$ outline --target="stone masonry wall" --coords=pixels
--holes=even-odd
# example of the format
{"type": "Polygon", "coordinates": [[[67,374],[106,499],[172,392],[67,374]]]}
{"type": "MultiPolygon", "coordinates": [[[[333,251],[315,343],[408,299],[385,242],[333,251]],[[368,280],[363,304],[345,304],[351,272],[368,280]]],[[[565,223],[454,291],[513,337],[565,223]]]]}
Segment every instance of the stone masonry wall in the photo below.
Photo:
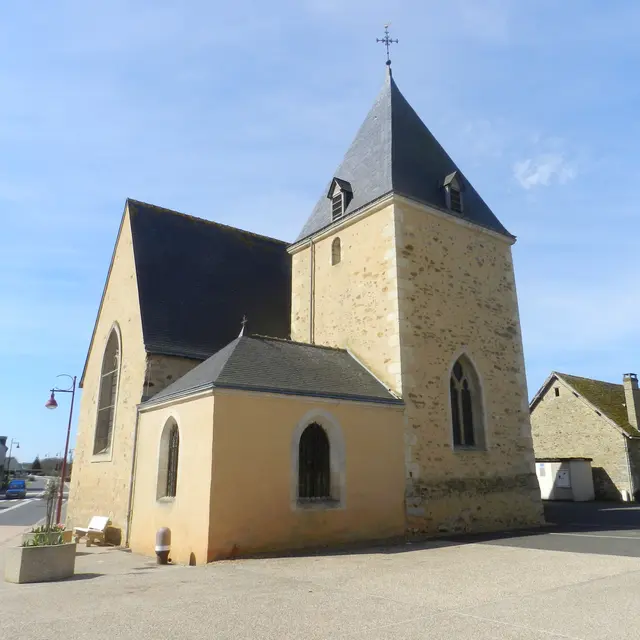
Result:
{"type": "Polygon", "coordinates": [[[536,457],[586,457],[593,458],[592,466],[596,498],[620,500],[622,489],[631,491],[625,446],[625,436],[587,404],[561,380],[556,378],[531,413],[532,432],[536,457]],[[555,396],[555,388],[559,388],[559,396],[555,396]]]}
{"type": "Polygon", "coordinates": [[[128,214],[126,212],[116,246],[111,271],[96,326],[94,338],[88,357],[81,400],[67,520],[68,526],[86,526],[93,515],[108,515],[116,528],[123,529],[129,495],[131,464],[131,443],[136,417],[136,406],[140,401],[145,374],[146,360],[143,342],[132,241],[128,214]],[[108,454],[93,455],[99,385],[104,350],[112,328],[117,324],[121,337],[120,351],[121,359],[111,449],[108,454]]]}
{"type": "Polygon", "coordinates": [[[627,441],[629,462],[631,471],[633,492],[632,493],[636,500],[640,500],[640,439],[628,439],[627,441]]]}
{"type": "MultiPolygon", "coordinates": [[[[393,207],[389,206],[343,228],[314,244],[315,258],[314,335],[316,344],[348,348],[376,375],[398,394],[401,390],[397,294],[395,278],[396,268],[395,235],[393,207]],[[341,240],[341,262],[332,266],[331,245],[336,236],[341,240]]],[[[307,247],[292,256],[292,339],[305,342],[310,341],[310,324],[309,320],[311,248],[307,247]]]]}
{"type": "Polygon", "coordinates": [[[128,215],[126,212],[114,255],[113,263],[96,327],[94,339],[88,358],[81,398],[67,521],[68,526],[86,526],[93,515],[106,515],[110,517],[114,530],[124,531],[130,490],[133,441],[138,404],[142,401],[143,393],[150,395],[157,393],[196,365],[199,361],[167,356],[147,356],[144,348],[131,234],[128,215]],[[99,384],[104,350],[113,326],[118,326],[121,338],[121,360],[111,449],[107,454],[93,455],[99,384]]]}
{"type": "Polygon", "coordinates": [[[396,205],[397,278],[402,369],[402,390],[405,403],[405,456],[407,468],[407,495],[408,529],[421,532],[501,529],[543,522],[540,494],[535,475],[520,324],[510,243],[484,232],[405,201],[396,205]],[[486,445],[485,450],[453,450],[449,382],[451,368],[462,352],[475,364],[482,388],[486,445]]]}
{"type": "Polygon", "coordinates": [[[193,359],[151,354],[147,356],[147,367],[143,393],[145,399],[151,398],[181,377],[201,362],[193,359]]]}

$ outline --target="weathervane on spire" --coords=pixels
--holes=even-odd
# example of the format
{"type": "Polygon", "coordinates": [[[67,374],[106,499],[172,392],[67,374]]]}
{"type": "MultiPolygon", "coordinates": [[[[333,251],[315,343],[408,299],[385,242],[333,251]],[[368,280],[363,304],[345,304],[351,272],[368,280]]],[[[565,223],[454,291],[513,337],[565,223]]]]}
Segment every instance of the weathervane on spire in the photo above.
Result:
{"type": "Polygon", "coordinates": [[[386,23],[385,28],[385,37],[381,39],[376,38],[376,43],[383,43],[386,48],[387,58],[386,65],[390,67],[391,63],[390,57],[390,53],[389,49],[391,44],[400,42],[396,39],[389,38],[389,31],[388,29],[390,25],[386,23]]]}

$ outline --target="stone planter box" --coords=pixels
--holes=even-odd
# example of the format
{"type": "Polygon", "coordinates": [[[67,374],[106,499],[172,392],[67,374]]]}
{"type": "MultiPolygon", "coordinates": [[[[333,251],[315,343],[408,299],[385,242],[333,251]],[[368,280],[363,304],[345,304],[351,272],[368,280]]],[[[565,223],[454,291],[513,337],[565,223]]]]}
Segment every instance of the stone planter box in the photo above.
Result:
{"type": "Polygon", "coordinates": [[[11,547],[6,549],[5,562],[5,581],[13,583],[21,583],[40,582],[61,580],[73,576],[75,567],[76,542],[58,545],[34,547],[11,547]]]}

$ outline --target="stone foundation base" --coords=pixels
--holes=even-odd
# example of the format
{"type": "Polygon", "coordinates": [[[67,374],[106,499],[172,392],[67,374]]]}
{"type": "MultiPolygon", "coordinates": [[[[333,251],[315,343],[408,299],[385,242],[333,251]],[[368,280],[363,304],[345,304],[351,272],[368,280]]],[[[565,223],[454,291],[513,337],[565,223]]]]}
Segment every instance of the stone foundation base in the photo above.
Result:
{"type": "Polygon", "coordinates": [[[540,493],[535,475],[526,474],[507,479],[501,478],[483,479],[484,484],[470,480],[456,480],[443,483],[426,484],[421,487],[414,487],[412,493],[407,496],[407,514],[406,525],[408,534],[444,535],[449,534],[489,532],[520,528],[541,526],[545,523],[540,493]]]}

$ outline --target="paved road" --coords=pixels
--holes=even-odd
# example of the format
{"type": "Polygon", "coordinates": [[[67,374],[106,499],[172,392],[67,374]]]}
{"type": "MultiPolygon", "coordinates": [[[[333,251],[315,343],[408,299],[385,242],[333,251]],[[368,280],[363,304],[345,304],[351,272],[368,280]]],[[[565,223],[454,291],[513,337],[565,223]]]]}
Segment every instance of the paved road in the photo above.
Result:
{"type": "Polygon", "coordinates": [[[563,502],[546,502],[545,507],[546,527],[538,530],[448,538],[451,544],[474,542],[492,545],[554,551],[634,557],[640,557],[640,503],[589,502],[585,503],[563,502]]]}
{"type": "MultiPolygon", "coordinates": [[[[43,478],[39,478],[28,485],[27,498],[19,500],[14,499],[10,500],[6,500],[4,495],[0,495],[0,528],[7,526],[15,527],[20,526],[27,527],[36,523],[45,517],[46,513],[46,505],[42,495],[47,480],[43,478]]],[[[67,492],[65,492],[65,500],[67,496],[67,492]]]]}

